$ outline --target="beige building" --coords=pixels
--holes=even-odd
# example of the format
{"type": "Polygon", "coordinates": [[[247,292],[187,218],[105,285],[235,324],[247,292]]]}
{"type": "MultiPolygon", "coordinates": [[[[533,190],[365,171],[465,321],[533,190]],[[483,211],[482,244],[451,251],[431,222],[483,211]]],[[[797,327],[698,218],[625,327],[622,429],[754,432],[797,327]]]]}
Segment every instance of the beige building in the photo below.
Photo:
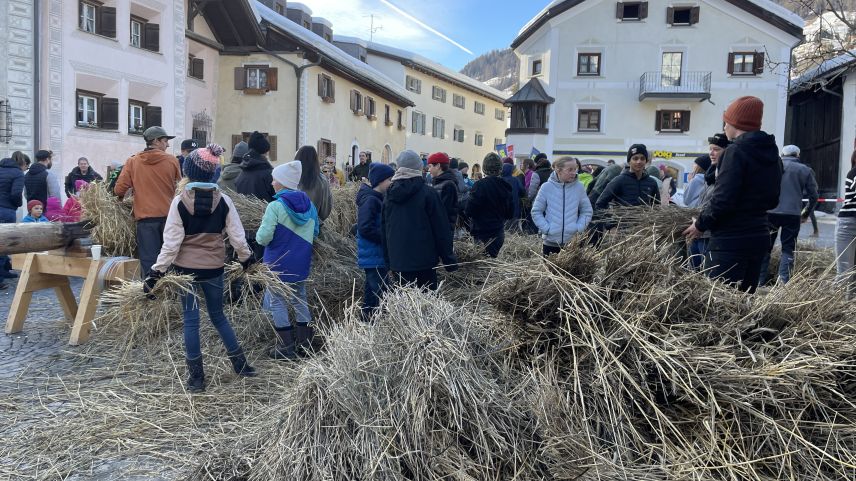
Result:
{"type": "Polygon", "coordinates": [[[422,56],[392,47],[351,37],[333,36],[334,43],[353,56],[363,60],[406,88],[416,105],[407,110],[406,147],[424,155],[440,151],[472,163],[478,162],[498,144],[504,143],[506,121],[505,94],[478,81],[442,66],[422,56]]]}
{"type": "Polygon", "coordinates": [[[782,142],[785,123],[790,53],[802,37],[802,18],[768,0],[701,0],[677,3],[661,0],[642,2],[612,2],[601,0],[555,0],[524,26],[511,45],[520,60],[520,91],[509,100],[512,109],[508,140],[519,156],[528,156],[532,146],[551,155],[575,155],[586,163],[603,163],[609,159],[624,161],[628,146],[644,142],[660,163],[674,168],[685,175],[695,157],[707,151],[707,137],[722,130],[721,113],[732,100],[745,94],[760,97],[765,105],[763,128],[782,142]]]}

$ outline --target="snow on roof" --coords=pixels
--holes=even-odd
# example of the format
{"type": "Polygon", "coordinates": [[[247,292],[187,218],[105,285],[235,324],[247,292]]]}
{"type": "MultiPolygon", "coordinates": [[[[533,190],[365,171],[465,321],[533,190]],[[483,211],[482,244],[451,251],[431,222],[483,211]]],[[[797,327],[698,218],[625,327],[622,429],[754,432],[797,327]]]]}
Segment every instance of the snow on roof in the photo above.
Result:
{"type": "Polygon", "coordinates": [[[286,9],[296,9],[301,11],[305,13],[310,16],[312,16],[312,10],[307,6],[301,3],[295,2],[287,2],[286,9]]]}
{"type": "Polygon", "coordinates": [[[440,76],[450,78],[471,88],[489,97],[494,97],[503,101],[508,97],[505,93],[490,86],[482,82],[450,69],[425,57],[415,53],[397,48],[353,37],[339,36],[334,36],[332,40],[347,43],[357,43],[365,46],[369,50],[408,61],[418,65],[440,76]]]}
{"type": "Polygon", "coordinates": [[[312,22],[324,25],[332,29],[333,25],[332,22],[322,17],[312,17],[312,22]]]}
{"type": "Polygon", "coordinates": [[[369,82],[377,85],[406,101],[410,105],[414,105],[407,91],[396,82],[372,67],[352,57],[337,47],[311,31],[278,14],[257,0],[250,3],[254,10],[258,20],[265,20],[299,41],[309,45],[328,59],[355,77],[364,79],[369,82]]]}
{"type": "Polygon", "coordinates": [[[553,0],[547,5],[537,14],[528,21],[518,32],[518,36],[529,28],[544,15],[546,14],[548,10],[556,5],[565,1],[566,0],[553,0]]]}
{"type": "Polygon", "coordinates": [[[806,72],[793,81],[790,90],[795,92],[809,87],[813,81],[839,69],[847,67],[856,62],[856,49],[840,55],[824,62],[817,67],[806,72]]]}

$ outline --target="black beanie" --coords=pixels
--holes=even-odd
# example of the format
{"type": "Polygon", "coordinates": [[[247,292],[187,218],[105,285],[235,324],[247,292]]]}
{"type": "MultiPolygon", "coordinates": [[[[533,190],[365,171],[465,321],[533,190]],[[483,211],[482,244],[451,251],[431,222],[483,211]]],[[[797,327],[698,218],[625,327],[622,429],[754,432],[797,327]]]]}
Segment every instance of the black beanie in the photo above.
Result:
{"type": "Polygon", "coordinates": [[[458,169],[459,167],[459,161],[457,158],[451,157],[450,160],[449,168],[452,169],[458,169]]]}
{"type": "Polygon", "coordinates": [[[646,160],[648,160],[649,156],[647,148],[644,144],[633,144],[629,149],[627,155],[627,161],[629,162],[632,157],[637,154],[641,154],[645,156],[646,160]]]}
{"type": "Polygon", "coordinates": [[[706,172],[710,168],[712,161],[708,154],[705,154],[698,157],[694,160],[694,163],[699,166],[702,170],[702,172],[706,172]]]}
{"type": "Polygon", "coordinates": [[[248,141],[248,147],[253,150],[259,154],[264,154],[270,151],[270,144],[266,138],[256,130],[251,135],[248,141]]]}

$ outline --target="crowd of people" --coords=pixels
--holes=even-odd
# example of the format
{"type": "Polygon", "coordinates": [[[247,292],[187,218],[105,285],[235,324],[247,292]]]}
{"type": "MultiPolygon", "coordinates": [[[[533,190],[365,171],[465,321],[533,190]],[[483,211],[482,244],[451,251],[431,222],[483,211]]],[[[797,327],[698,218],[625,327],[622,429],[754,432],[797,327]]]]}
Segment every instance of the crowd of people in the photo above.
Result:
{"type": "MultiPolygon", "coordinates": [[[[440,151],[423,157],[411,150],[402,151],[391,164],[371,162],[370,153],[360,153],[358,165],[339,171],[334,158],[320,159],[314,147],[302,146],[291,161],[274,167],[267,157],[271,144],[257,131],[234,147],[229,162],[221,168],[222,146],[184,140],[178,159],[167,152],[172,137],[160,126],[144,131],[145,149],[114,169],[107,181],[118,198],[132,192],[139,261],[145,274],[144,291],[151,296],[159,280],[170,271],[193,275],[192,291],[182,296],[189,391],[204,391],[204,370],[200,348],[198,295],[205,299],[211,321],[220,335],[237,375],[255,375],[223,310],[225,262],[231,257],[246,267],[262,261],[292,288],[288,296],[265,292],[265,303],[271,311],[277,336],[269,355],[275,359],[295,359],[308,353],[314,333],[305,284],[312,268],[313,245],[333,207],[332,188],[350,182],[360,183],[356,196],[357,217],[354,229],[358,266],[366,272],[362,316],[369,323],[386,289],[403,283],[433,290],[438,288],[437,268],[455,271],[458,267],[452,241],[467,234],[483,246],[485,256],[498,257],[507,231],[538,234],[544,256],[558,252],[581,233],[594,245],[616,224],[610,214],[612,206],[654,206],[672,203],[676,181],[655,165],[645,144],[633,144],[628,150],[625,165],[583,166],[578,159],[566,155],[551,161],[542,153],[518,165],[491,152],[473,167],[440,151]],[[229,193],[251,195],[268,203],[258,231],[245,230],[229,193]],[[224,232],[228,237],[230,250],[223,243],[224,232]]],[[[818,198],[813,171],[799,160],[799,147],[786,145],[780,152],[772,135],[760,130],[764,104],[756,97],[742,97],[731,103],[723,115],[724,131],[708,137],[709,153],[696,159],[684,196],[685,206],[699,209],[699,214],[684,232],[690,265],[752,293],[765,278],[770,251],[780,234],[782,247],[779,282],[789,281],[800,224],[810,218],[818,198]]],[[[59,181],[51,173],[51,152],[38,151],[34,165],[19,152],[0,163],[0,221],[15,222],[15,212],[25,198],[29,223],[51,220],[51,198],[59,198],[59,181]]],[[[854,151],[838,222],[836,245],[839,275],[848,277],[852,290],[856,240],[856,155],[854,151]]],[[[65,191],[71,200],[100,177],[84,157],[66,178],[65,191]]],[[[0,259],[0,276],[12,276],[7,259],[0,259]]]]}

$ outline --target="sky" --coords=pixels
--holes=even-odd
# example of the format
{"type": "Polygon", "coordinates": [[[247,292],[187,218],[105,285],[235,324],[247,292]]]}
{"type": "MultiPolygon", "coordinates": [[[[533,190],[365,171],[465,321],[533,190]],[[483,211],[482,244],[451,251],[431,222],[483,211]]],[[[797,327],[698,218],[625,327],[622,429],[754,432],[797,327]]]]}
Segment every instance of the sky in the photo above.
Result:
{"type": "Polygon", "coordinates": [[[510,0],[299,0],[312,9],[313,15],[323,17],[332,22],[334,35],[345,35],[369,39],[374,14],[374,41],[420,54],[454,70],[460,70],[467,62],[490,50],[507,48],[520,29],[525,24],[548,4],[550,0],[515,1],[510,0]]]}

